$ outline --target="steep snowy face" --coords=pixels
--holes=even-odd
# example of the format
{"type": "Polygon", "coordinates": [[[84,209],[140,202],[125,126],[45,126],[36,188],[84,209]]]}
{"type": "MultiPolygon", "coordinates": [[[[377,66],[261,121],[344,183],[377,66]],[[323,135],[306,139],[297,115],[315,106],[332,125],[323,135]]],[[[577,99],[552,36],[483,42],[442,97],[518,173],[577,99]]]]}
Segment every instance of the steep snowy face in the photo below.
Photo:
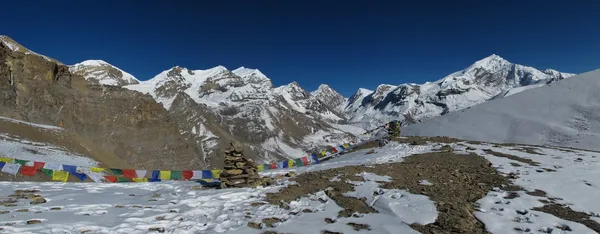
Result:
{"type": "Polygon", "coordinates": [[[132,75],[102,60],[88,60],[69,66],[69,70],[74,74],[83,76],[86,80],[90,81],[104,85],[121,86],[133,84],[138,84],[139,80],[132,75]]]}
{"type": "Polygon", "coordinates": [[[311,95],[322,102],[326,105],[335,110],[342,110],[343,106],[347,99],[343,97],[343,96],[326,84],[321,84],[318,88],[318,89],[312,92],[311,91],[311,95]]]}
{"type": "Polygon", "coordinates": [[[435,82],[429,82],[421,85],[413,84],[403,84],[398,86],[380,85],[376,91],[360,98],[350,98],[343,111],[352,122],[377,124],[394,119],[403,120],[407,125],[412,123],[476,105],[491,99],[511,95],[530,88],[538,87],[573,76],[575,74],[563,73],[549,69],[542,71],[526,66],[514,64],[497,55],[491,55],[460,71],[451,74],[435,82]]]}

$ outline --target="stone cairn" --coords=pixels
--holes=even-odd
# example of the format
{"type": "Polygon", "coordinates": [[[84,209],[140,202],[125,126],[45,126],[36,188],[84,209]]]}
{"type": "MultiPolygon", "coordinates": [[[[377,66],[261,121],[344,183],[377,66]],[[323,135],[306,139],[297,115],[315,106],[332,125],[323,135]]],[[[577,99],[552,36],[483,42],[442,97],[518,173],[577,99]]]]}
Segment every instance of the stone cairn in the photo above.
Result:
{"type": "Polygon", "coordinates": [[[224,163],[225,164],[224,169],[220,174],[221,188],[234,187],[255,187],[261,185],[264,183],[257,171],[257,167],[251,159],[246,159],[243,155],[243,151],[242,146],[238,143],[234,143],[232,142],[230,147],[224,151],[225,156],[224,163]]]}

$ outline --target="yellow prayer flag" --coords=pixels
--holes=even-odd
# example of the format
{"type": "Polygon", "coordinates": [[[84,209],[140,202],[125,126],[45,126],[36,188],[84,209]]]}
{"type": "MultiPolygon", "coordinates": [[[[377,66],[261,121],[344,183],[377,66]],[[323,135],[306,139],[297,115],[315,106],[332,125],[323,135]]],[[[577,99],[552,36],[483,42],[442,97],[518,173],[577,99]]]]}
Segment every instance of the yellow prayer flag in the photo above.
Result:
{"type": "Polygon", "coordinates": [[[213,178],[220,178],[220,176],[221,170],[219,169],[213,169],[215,170],[211,170],[213,178]]]}
{"type": "Polygon", "coordinates": [[[264,169],[264,165],[262,164],[260,165],[258,165],[257,168],[259,172],[263,171],[264,169]]]}
{"type": "Polygon", "coordinates": [[[167,171],[161,170],[160,173],[160,179],[163,180],[170,180],[171,176],[171,171],[167,171]]]}
{"type": "Polygon", "coordinates": [[[0,157],[0,162],[11,163],[12,163],[14,159],[10,158],[8,158],[0,157]]]}
{"type": "Polygon", "coordinates": [[[321,153],[322,156],[325,156],[327,152],[326,150],[322,150],[321,153]]]}
{"type": "Polygon", "coordinates": [[[104,171],[106,169],[102,168],[94,167],[90,167],[91,172],[98,172],[96,173],[104,171]]]}
{"type": "Polygon", "coordinates": [[[148,182],[148,179],[146,178],[133,178],[133,181],[136,182],[148,182]]]}
{"type": "Polygon", "coordinates": [[[64,171],[60,171],[54,170],[52,176],[52,180],[58,181],[67,182],[69,176],[69,172],[64,171]]]}
{"type": "Polygon", "coordinates": [[[290,168],[294,166],[295,162],[295,161],[290,159],[289,161],[288,159],[288,167],[290,167],[290,168]]]}

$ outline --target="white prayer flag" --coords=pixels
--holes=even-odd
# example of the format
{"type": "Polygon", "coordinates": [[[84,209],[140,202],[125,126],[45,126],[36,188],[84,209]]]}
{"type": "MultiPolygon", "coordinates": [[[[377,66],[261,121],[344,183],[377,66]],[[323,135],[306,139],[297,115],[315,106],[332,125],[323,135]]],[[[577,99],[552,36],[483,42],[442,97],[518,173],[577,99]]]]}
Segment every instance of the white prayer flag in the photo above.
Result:
{"type": "Polygon", "coordinates": [[[136,178],[145,178],[145,176],[147,172],[147,170],[136,170],[136,178]]]}
{"type": "Polygon", "coordinates": [[[54,170],[62,170],[62,164],[55,163],[51,163],[47,162],[48,163],[45,163],[44,167],[45,169],[54,170]]]}
{"type": "Polygon", "coordinates": [[[19,170],[21,165],[20,164],[6,163],[2,169],[1,171],[5,173],[6,173],[10,174],[15,175],[17,174],[19,170]]]}

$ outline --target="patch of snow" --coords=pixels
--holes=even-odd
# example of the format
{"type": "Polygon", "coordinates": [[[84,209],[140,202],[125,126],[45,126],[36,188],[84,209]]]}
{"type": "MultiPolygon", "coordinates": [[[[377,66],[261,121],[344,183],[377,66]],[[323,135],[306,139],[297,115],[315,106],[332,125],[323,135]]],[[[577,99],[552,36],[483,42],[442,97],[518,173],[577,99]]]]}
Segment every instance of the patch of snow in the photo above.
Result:
{"type": "Polygon", "coordinates": [[[14,137],[4,133],[0,133],[0,156],[33,161],[57,163],[78,166],[85,166],[94,167],[100,163],[87,157],[70,152],[67,150],[57,146],[45,143],[30,141],[14,137]]]}
{"type": "Polygon", "coordinates": [[[480,105],[474,106],[467,110],[452,112],[446,115],[403,128],[402,133],[406,135],[435,136],[448,136],[461,139],[494,142],[512,142],[537,145],[546,145],[563,146],[594,150],[600,150],[600,105],[600,96],[597,95],[600,89],[600,69],[566,79],[557,81],[552,84],[518,93],[508,97],[492,100],[480,105]]]}
{"type": "Polygon", "coordinates": [[[0,120],[5,121],[22,124],[24,124],[35,127],[40,128],[52,130],[64,130],[63,128],[55,126],[49,125],[38,124],[24,121],[14,119],[0,116],[0,120]]]}
{"type": "Polygon", "coordinates": [[[263,143],[261,145],[265,150],[275,152],[288,156],[292,158],[300,158],[308,155],[304,150],[298,149],[292,147],[283,142],[279,137],[273,137],[268,139],[263,143]]]}
{"type": "Polygon", "coordinates": [[[421,185],[424,185],[429,186],[434,185],[432,183],[426,180],[422,180],[418,183],[421,185]]]}

